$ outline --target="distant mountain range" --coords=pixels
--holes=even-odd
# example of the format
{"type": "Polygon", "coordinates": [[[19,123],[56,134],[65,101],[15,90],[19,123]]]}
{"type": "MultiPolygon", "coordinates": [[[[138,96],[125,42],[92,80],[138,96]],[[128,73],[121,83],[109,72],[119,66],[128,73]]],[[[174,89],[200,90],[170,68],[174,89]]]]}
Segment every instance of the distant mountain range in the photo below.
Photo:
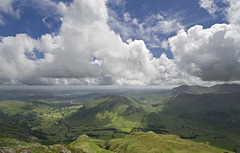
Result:
{"type": "Polygon", "coordinates": [[[233,93],[240,92],[240,85],[238,84],[219,84],[210,87],[196,86],[192,86],[184,85],[177,87],[171,90],[171,94],[174,95],[178,95],[184,93],[194,94],[198,94],[215,93],[233,93]]]}

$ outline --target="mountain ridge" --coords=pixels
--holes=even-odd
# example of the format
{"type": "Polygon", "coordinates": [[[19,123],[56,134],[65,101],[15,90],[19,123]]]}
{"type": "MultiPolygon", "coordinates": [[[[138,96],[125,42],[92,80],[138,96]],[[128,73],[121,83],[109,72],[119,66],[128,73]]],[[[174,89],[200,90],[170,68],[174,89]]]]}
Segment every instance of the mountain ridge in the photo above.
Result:
{"type": "Polygon", "coordinates": [[[176,87],[171,90],[171,95],[178,95],[184,93],[195,94],[199,94],[216,93],[225,93],[236,92],[240,92],[240,85],[238,84],[219,84],[208,87],[196,85],[191,86],[187,85],[183,85],[176,87]]]}

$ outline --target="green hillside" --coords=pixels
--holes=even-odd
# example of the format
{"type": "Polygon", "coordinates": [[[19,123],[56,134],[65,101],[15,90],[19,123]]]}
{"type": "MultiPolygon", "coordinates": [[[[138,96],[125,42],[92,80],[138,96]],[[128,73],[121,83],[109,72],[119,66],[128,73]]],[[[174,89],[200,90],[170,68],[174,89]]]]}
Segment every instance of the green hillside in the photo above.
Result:
{"type": "Polygon", "coordinates": [[[80,147],[84,152],[95,153],[113,153],[113,152],[102,147],[106,144],[106,141],[95,139],[90,138],[86,135],[81,135],[83,136],[80,136],[73,142],[68,146],[73,147],[80,147]]]}
{"type": "Polygon", "coordinates": [[[19,152],[44,153],[77,153],[114,153],[112,152],[119,153],[232,153],[226,150],[210,146],[206,144],[191,141],[182,139],[177,136],[173,135],[160,135],[153,132],[146,132],[148,133],[140,132],[136,132],[138,133],[133,133],[122,138],[114,139],[107,142],[100,140],[90,138],[86,135],[81,136],[69,145],[63,145],[57,144],[49,146],[27,144],[23,145],[19,145],[14,147],[4,147],[0,148],[0,152],[14,152],[21,153],[19,152]]]}
{"type": "Polygon", "coordinates": [[[173,100],[169,101],[163,108],[161,112],[152,114],[151,119],[154,125],[157,121],[153,118],[159,118],[159,122],[165,126],[165,127],[170,133],[175,134],[183,138],[203,142],[207,142],[212,145],[231,150],[238,147],[240,143],[239,132],[240,134],[239,124],[240,126],[240,93],[231,93],[215,94],[211,94],[196,95],[194,94],[183,94],[178,96],[173,100]]]}
{"type": "Polygon", "coordinates": [[[96,138],[109,139],[115,137],[121,137],[125,135],[130,133],[133,128],[139,127],[143,127],[144,123],[144,117],[147,113],[142,106],[139,105],[137,101],[133,100],[133,99],[120,96],[112,95],[113,96],[108,96],[97,99],[90,103],[83,106],[76,112],[64,119],[62,122],[68,126],[71,131],[68,135],[72,135],[81,134],[87,134],[96,138]]]}
{"type": "Polygon", "coordinates": [[[146,152],[153,153],[221,153],[228,152],[228,151],[210,146],[202,143],[197,143],[192,141],[180,139],[180,138],[174,135],[162,135],[156,134],[153,132],[149,132],[145,133],[141,132],[139,133],[132,133],[132,134],[120,139],[114,139],[108,142],[107,147],[110,151],[111,150],[115,152],[134,153],[142,153],[146,152]]]}

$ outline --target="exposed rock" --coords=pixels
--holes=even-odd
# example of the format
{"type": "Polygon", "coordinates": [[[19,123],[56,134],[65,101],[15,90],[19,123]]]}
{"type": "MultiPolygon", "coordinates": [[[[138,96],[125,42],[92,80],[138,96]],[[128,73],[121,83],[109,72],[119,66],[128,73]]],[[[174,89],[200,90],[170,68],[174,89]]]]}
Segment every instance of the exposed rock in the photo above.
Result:
{"type": "Polygon", "coordinates": [[[49,147],[53,149],[57,149],[57,150],[61,152],[59,153],[71,153],[71,151],[70,151],[62,145],[58,144],[54,145],[49,147]]]}
{"type": "Polygon", "coordinates": [[[13,149],[8,147],[3,147],[1,148],[0,149],[0,153],[15,153],[17,152],[13,149]]]}
{"type": "MultiPolygon", "coordinates": [[[[41,152],[54,153],[58,152],[56,153],[70,153],[72,152],[68,150],[65,146],[58,144],[54,145],[48,147],[40,145],[26,146],[18,146],[10,148],[11,147],[4,147],[0,148],[0,153],[14,153],[18,152],[23,153],[28,153],[41,152]]],[[[76,147],[75,149],[77,149],[76,147]]],[[[80,151],[82,151],[81,149],[80,151]]]]}

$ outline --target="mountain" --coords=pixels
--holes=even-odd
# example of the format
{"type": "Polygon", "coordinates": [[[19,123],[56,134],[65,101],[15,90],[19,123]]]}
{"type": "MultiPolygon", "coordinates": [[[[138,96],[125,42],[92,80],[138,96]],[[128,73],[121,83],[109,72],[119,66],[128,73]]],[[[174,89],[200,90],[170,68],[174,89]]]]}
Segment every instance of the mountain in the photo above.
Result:
{"type": "Polygon", "coordinates": [[[177,87],[172,89],[171,91],[171,95],[178,95],[183,93],[196,94],[202,94],[207,93],[215,91],[208,87],[196,86],[194,86],[182,85],[182,86],[177,87]]]}
{"type": "Polygon", "coordinates": [[[80,109],[63,120],[62,121],[65,125],[69,125],[68,128],[71,129],[72,135],[77,134],[75,133],[82,134],[87,134],[98,138],[107,139],[114,137],[120,137],[131,132],[132,128],[139,127],[142,125],[143,121],[142,122],[143,117],[146,113],[143,107],[139,105],[137,101],[128,97],[119,96],[115,95],[111,95],[95,99],[95,100],[87,104],[80,108],[80,109]]]}
{"type": "Polygon", "coordinates": [[[171,91],[171,95],[178,95],[184,93],[195,94],[199,94],[216,93],[227,93],[240,92],[240,85],[238,84],[220,84],[209,87],[197,86],[192,86],[184,85],[174,88],[171,91]]]}
{"type": "Polygon", "coordinates": [[[66,119],[74,125],[76,124],[80,126],[83,125],[92,125],[96,124],[99,126],[106,125],[110,123],[114,123],[114,115],[117,115],[123,117],[123,118],[127,116],[130,121],[130,116],[140,112],[142,111],[142,107],[141,106],[137,106],[137,101],[136,101],[132,99],[121,96],[113,95],[109,96],[107,96],[95,99],[95,100],[87,104],[82,107],[76,112],[67,118],[66,119]]]}
{"type": "Polygon", "coordinates": [[[217,84],[219,85],[215,85],[211,87],[212,89],[217,91],[219,93],[233,93],[240,92],[240,85],[238,84],[217,84]]]}
{"type": "Polygon", "coordinates": [[[162,113],[183,118],[189,118],[187,119],[197,120],[202,122],[211,123],[225,125],[225,124],[230,125],[236,125],[240,124],[240,93],[221,93],[223,94],[215,93],[211,93],[207,94],[203,94],[201,95],[195,94],[183,94],[179,95],[173,100],[168,102],[164,107],[161,113],[162,113]]]}
{"type": "Polygon", "coordinates": [[[240,142],[239,135],[240,131],[239,127],[240,123],[240,93],[211,93],[202,95],[196,94],[183,94],[179,95],[174,99],[168,102],[163,108],[161,112],[155,114],[155,118],[159,118],[161,124],[165,125],[166,129],[171,133],[178,135],[183,138],[191,139],[195,141],[208,142],[212,145],[233,150],[233,148],[238,148],[240,142]]]}
{"type": "Polygon", "coordinates": [[[240,125],[240,93],[220,93],[197,94],[184,94],[176,95],[167,102],[159,105],[148,106],[138,102],[132,98],[114,95],[98,98],[82,107],[77,111],[61,121],[64,124],[69,126],[68,136],[85,134],[95,138],[109,140],[113,138],[119,138],[135,131],[153,131],[159,134],[165,133],[166,134],[175,134],[182,138],[200,142],[208,142],[209,144],[230,150],[237,148],[240,143],[238,133],[240,133],[238,126],[240,125]]]}

